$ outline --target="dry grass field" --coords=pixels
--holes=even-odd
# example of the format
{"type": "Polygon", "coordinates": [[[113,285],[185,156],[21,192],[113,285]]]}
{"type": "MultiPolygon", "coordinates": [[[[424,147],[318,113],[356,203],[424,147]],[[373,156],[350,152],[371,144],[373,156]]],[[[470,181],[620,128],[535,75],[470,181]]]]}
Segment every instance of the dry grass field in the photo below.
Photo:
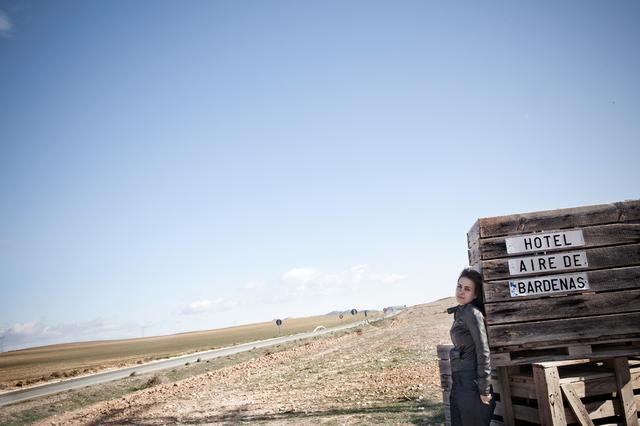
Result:
{"type": "MultiPolygon", "coordinates": [[[[123,367],[179,355],[229,346],[236,344],[303,332],[311,331],[316,327],[321,325],[329,327],[365,319],[363,312],[354,316],[349,314],[341,320],[337,315],[328,315],[299,318],[289,318],[284,321],[279,332],[273,321],[219,329],[145,338],[61,344],[9,352],[0,354],[0,389],[6,390],[81,375],[88,374],[111,368],[123,367]]],[[[381,312],[368,311],[368,318],[372,319],[381,316],[381,312]]]]}

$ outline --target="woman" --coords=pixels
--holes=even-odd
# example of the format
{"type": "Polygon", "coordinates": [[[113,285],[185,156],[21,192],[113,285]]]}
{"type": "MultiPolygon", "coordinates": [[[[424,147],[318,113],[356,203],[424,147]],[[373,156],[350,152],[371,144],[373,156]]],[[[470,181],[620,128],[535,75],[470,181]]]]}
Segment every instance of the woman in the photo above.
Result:
{"type": "Polygon", "coordinates": [[[489,425],[495,406],[490,387],[490,366],[489,349],[484,321],[484,307],[482,301],[482,277],[480,273],[470,268],[466,268],[461,273],[457,282],[456,293],[457,306],[447,311],[454,314],[454,322],[450,331],[451,338],[454,346],[450,353],[450,357],[452,373],[452,388],[450,398],[451,420],[452,426],[474,426],[489,425]]]}

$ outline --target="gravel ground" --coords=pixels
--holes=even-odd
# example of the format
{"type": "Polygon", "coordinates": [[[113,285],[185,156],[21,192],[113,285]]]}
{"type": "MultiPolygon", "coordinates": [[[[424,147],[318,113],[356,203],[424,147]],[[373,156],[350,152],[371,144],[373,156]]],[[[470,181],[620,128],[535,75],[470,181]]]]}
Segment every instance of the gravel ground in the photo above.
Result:
{"type": "Polygon", "coordinates": [[[453,297],[428,304],[415,306],[390,319],[354,330],[350,333],[302,342],[297,346],[273,353],[267,352],[261,357],[171,383],[160,384],[116,399],[102,402],[74,411],[47,418],[39,423],[48,425],[149,424],[236,424],[240,423],[303,424],[442,424],[443,420],[436,345],[449,342],[448,331],[451,320],[445,309],[455,304],[453,297]]]}

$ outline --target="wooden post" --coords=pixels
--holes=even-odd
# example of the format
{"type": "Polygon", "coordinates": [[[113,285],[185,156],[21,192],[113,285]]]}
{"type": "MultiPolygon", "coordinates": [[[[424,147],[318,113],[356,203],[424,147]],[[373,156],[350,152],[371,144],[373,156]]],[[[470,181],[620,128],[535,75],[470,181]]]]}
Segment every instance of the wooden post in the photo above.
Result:
{"type": "Polygon", "coordinates": [[[510,382],[509,367],[498,367],[498,372],[500,383],[501,391],[500,396],[500,400],[502,404],[503,410],[503,416],[504,424],[509,425],[515,425],[515,419],[513,409],[511,391],[510,386],[510,382]]]}
{"type": "Polygon", "coordinates": [[[553,366],[546,367],[543,363],[535,363],[533,366],[533,372],[541,424],[544,426],[567,426],[559,379],[559,375],[557,367],[553,366]]]}
{"type": "Polygon", "coordinates": [[[454,345],[437,345],[437,352],[439,359],[439,366],[442,390],[443,392],[443,400],[445,419],[445,426],[451,425],[450,400],[450,395],[452,384],[451,369],[449,355],[451,349],[454,345]]]}
{"type": "Polygon", "coordinates": [[[637,409],[633,392],[633,385],[631,381],[629,365],[628,359],[625,357],[618,357],[613,360],[619,398],[623,410],[624,424],[627,426],[637,426],[638,424],[637,409]]]}
{"type": "Polygon", "coordinates": [[[589,415],[589,414],[581,400],[570,383],[561,384],[561,388],[564,395],[578,422],[582,426],[594,426],[594,424],[589,415]]]}

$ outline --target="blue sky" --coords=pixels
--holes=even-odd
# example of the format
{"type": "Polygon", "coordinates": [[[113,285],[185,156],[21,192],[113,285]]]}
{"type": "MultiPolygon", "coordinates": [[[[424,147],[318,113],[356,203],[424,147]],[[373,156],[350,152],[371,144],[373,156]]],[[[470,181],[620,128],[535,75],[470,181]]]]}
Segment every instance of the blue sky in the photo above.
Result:
{"type": "Polygon", "coordinates": [[[333,1],[43,2],[0,0],[0,331],[5,350],[62,341],[141,336],[194,330],[346,309],[422,303],[451,295],[458,271],[466,265],[466,233],[477,218],[639,198],[640,112],[640,7],[637,2],[550,1],[538,2],[333,1]]]}

